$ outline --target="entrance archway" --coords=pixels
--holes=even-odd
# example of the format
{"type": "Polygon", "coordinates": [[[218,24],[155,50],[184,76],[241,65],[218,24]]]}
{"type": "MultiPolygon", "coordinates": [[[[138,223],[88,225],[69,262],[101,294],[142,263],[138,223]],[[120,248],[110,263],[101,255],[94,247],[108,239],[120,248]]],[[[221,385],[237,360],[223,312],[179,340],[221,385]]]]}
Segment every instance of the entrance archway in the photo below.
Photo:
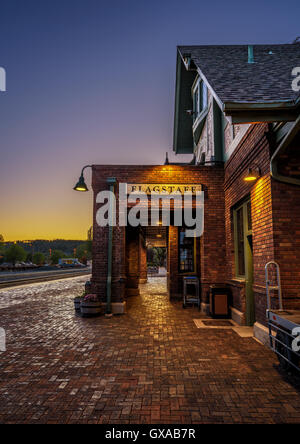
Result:
{"type": "MultiPolygon", "coordinates": [[[[108,282],[111,283],[111,291],[112,309],[116,312],[125,312],[126,298],[129,293],[137,294],[140,282],[147,278],[146,258],[146,248],[136,247],[145,244],[145,235],[140,228],[130,228],[119,223],[119,212],[116,216],[116,224],[113,228],[112,244],[109,249],[108,226],[99,226],[97,222],[97,213],[102,206],[97,199],[98,194],[109,189],[109,183],[108,178],[114,178],[117,207],[120,203],[118,184],[128,184],[133,189],[147,189],[151,187],[164,191],[168,188],[176,189],[196,188],[199,184],[204,193],[204,231],[200,238],[195,238],[194,250],[191,245],[187,248],[183,234],[179,232],[180,227],[171,225],[166,229],[167,249],[167,266],[168,270],[167,281],[169,298],[182,298],[183,276],[191,274],[197,275],[200,281],[201,307],[203,311],[207,311],[209,306],[209,289],[212,284],[219,284],[224,285],[226,281],[225,240],[224,207],[224,170],[222,166],[211,167],[187,165],[161,165],[157,166],[148,165],[98,165],[93,167],[92,183],[94,192],[94,227],[92,289],[105,303],[106,299],[108,282]],[[189,249],[190,252],[180,256],[180,252],[189,249]],[[190,256],[192,249],[195,253],[192,261],[190,256]],[[112,262],[109,267],[108,257],[112,257],[112,262]],[[190,262],[195,267],[191,271],[190,262]],[[107,253],[112,250],[112,256],[107,253]]],[[[128,201],[126,209],[131,207],[128,201]]],[[[154,230],[161,227],[150,227],[154,230]]]]}
{"type": "MultiPolygon", "coordinates": [[[[164,227],[160,225],[156,227],[126,227],[126,296],[139,295],[139,285],[147,283],[149,277],[167,277],[167,271],[168,227],[164,227]]],[[[167,289],[167,283],[165,279],[167,289]]]]}

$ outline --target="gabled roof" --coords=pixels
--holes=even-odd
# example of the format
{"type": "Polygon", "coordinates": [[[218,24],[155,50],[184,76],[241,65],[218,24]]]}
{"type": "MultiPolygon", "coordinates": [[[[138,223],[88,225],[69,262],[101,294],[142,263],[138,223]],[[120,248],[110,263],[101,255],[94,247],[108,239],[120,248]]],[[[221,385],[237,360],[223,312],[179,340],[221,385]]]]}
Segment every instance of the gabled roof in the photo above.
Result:
{"type": "Polygon", "coordinates": [[[230,102],[251,104],[258,103],[295,103],[299,98],[300,94],[292,90],[292,69],[300,66],[300,43],[292,44],[264,45],[253,45],[254,57],[254,63],[248,63],[248,45],[192,46],[179,46],[178,50],[182,58],[186,54],[190,54],[193,62],[206,79],[208,83],[223,104],[230,102]]]}
{"type": "Polygon", "coordinates": [[[265,45],[253,45],[254,63],[248,63],[248,45],[177,46],[177,64],[173,148],[176,153],[193,153],[193,143],[192,121],[185,111],[192,108],[191,87],[197,75],[201,76],[209,88],[218,106],[233,123],[273,122],[282,121],[294,121],[299,114],[300,104],[300,92],[293,91],[292,82],[295,78],[292,74],[293,69],[300,66],[300,43],[291,44],[265,45]]]}

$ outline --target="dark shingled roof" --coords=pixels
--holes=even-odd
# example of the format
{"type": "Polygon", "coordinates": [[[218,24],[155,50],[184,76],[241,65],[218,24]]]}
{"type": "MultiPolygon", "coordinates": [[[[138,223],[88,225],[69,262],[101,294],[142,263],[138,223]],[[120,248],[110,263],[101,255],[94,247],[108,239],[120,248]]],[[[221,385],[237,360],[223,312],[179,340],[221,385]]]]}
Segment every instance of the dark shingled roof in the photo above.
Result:
{"type": "Polygon", "coordinates": [[[212,88],[222,103],[231,102],[258,103],[262,103],[286,101],[294,101],[300,97],[299,92],[293,92],[291,84],[293,79],[292,70],[295,67],[300,67],[300,43],[293,44],[267,45],[253,45],[254,53],[254,64],[248,64],[248,45],[190,46],[179,46],[178,48],[181,55],[186,54],[190,54],[193,61],[205,77],[212,88]],[[268,53],[272,50],[272,54],[268,53]]]}

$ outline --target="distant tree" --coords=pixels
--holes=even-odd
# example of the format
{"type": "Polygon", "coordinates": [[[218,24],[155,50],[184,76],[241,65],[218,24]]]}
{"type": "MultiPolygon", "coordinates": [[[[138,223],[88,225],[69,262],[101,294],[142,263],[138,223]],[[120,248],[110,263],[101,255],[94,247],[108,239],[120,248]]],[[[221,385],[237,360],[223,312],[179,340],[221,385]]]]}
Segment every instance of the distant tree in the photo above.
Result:
{"type": "Polygon", "coordinates": [[[5,261],[9,262],[13,264],[14,267],[16,263],[18,261],[24,261],[26,257],[26,253],[23,247],[20,246],[16,244],[14,244],[8,248],[5,252],[4,258],[5,256],[5,261]]]}
{"type": "Polygon", "coordinates": [[[26,262],[32,262],[32,252],[28,252],[30,253],[27,253],[26,260],[26,262]]]}
{"type": "Polygon", "coordinates": [[[34,254],[32,258],[33,263],[37,265],[43,265],[45,262],[45,255],[42,253],[38,252],[34,254]]]}
{"type": "Polygon", "coordinates": [[[86,243],[86,247],[89,254],[90,258],[92,258],[92,250],[93,242],[92,240],[88,240],[86,243]]]}
{"type": "Polygon", "coordinates": [[[0,264],[4,262],[4,258],[5,252],[4,246],[1,245],[1,242],[0,244],[0,264]]]}
{"type": "Polygon", "coordinates": [[[158,267],[160,266],[164,266],[165,265],[166,253],[166,248],[154,247],[150,246],[152,247],[148,247],[147,252],[147,263],[158,267]]]}
{"type": "Polygon", "coordinates": [[[4,238],[2,234],[0,234],[0,243],[4,242],[4,238]]]}
{"type": "Polygon", "coordinates": [[[66,257],[63,251],[59,250],[54,250],[51,255],[51,263],[55,265],[56,264],[58,263],[59,259],[66,257]]]}
{"type": "Polygon", "coordinates": [[[165,262],[166,254],[166,248],[154,247],[154,252],[155,260],[159,267],[160,266],[164,266],[165,262]]]}
{"type": "Polygon", "coordinates": [[[88,259],[92,259],[92,255],[93,237],[93,227],[92,225],[88,231],[87,240],[86,245],[88,253],[88,259]]]}
{"type": "Polygon", "coordinates": [[[80,261],[81,262],[86,264],[87,260],[90,260],[91,258],[91,254],[90,241],[88,241],[83,244],[79,245],[76,250],[77,250],[77,257],[80,261]]]}
{"type": "Polygon", "coordinates": [[[87,240],[92,241],[93,239],[93,226],[91,226],[88,231],[87,234],[87,240]]]}

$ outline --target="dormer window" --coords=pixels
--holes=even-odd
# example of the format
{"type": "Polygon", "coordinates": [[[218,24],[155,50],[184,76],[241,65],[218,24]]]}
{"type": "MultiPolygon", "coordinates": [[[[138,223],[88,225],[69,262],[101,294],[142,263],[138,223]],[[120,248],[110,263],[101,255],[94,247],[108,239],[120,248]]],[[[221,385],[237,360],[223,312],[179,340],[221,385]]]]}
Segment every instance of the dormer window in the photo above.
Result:
{"type": "Polygon", "coordinates": [[[199,78],[196,82],[194,86],[192,91],[193,93],[193,116],[194,122],[196,121],[199,116],[202,112],[202,111],[206,109],[208,100],[207,87],[205,83],[199,78]]]}

